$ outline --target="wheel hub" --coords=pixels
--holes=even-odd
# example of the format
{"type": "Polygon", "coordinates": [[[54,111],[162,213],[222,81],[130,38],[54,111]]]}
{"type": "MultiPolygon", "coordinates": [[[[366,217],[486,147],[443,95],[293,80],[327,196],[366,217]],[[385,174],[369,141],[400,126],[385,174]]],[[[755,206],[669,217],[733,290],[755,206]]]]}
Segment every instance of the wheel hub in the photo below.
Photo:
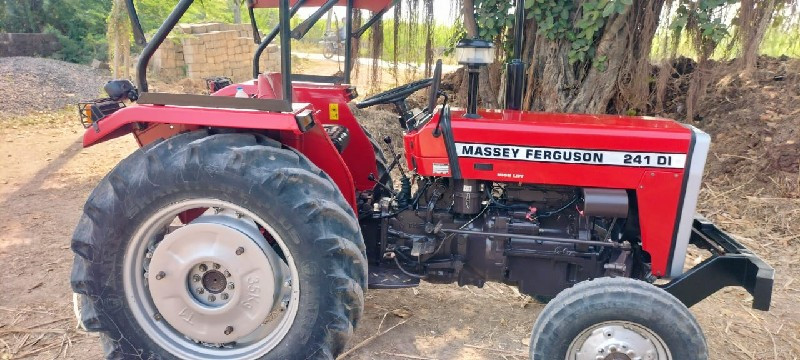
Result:
{"type": "Polygon", "coordinates": [[[671,358],[668,350],[661,339],[650,330],[637,324],[625,322],[610,322],[597,325],[585,331],[573,341],[567,354],[567,359],[582,360],[663,360],[671,358]]]}
{"type": "Polygon", "coordinates": [[[256,330],[280,302],[282,286],[285,280],[279,257],[268,245],[253,222],[224,215],[203,216],[165,236],[154,250],[148,267],[147,278],[151,298],[161,317],[174,328],[193,340],[214,344],[232,343],[256,330]]]}
{"type": "Polygon", "coordinates": [[[196,300],[205,305],[213,307],[218,307],[228,303],[236,291],[235,284],[235,279],[227,268],[223,268],[220,264],[208,261],[193,266],[187,279],[187,287],[196,300]]]}
{"type": "Polygon", "coordinates": [[[211,293],[218,294],[225,290],[227,286],[227,277],[220,272],[215,270],[213,270],[205,273],[202,278],[202,283],[204,288],[211,293]]]}

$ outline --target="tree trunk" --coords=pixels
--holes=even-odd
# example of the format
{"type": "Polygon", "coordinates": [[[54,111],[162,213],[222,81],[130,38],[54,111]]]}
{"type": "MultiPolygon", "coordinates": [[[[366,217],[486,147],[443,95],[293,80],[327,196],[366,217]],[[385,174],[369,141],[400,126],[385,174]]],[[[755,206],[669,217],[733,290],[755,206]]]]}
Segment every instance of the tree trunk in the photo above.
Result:
{"type": "Polygon", "coordinates": [[[231,9],[233,13],[233,22],[236,24],[241,24],[242,22],[242,13],[241,9],[242,3],[240,0],[231,0],[230,3],[231,9]]]}
{"type": "MultiPolygon", "coordinates": [[[[482,103],[480,107],[489,108],[496,108],[497,104],[496,99],[497,89],[493,89],[489,80],[489,67],[485,66],[480,68],[479,79],[479,96],[482,103]]],[[[478,29],[475,15],[474,0],[462,0],[462,7],[464,27],[468,38],[478,38],[478,29]]],[[[468,78],[465,71],[461,86],[462,92],[465,96],[468,85],[468,78]]]]}
{"type": "MultiPolygon", "coordinates": [[[[650,51],[664,0],[643,0],[626,7],[623,13],[610,15],[595,36],[594,46],[596,50],[594,58],[587,56],[586,60],[570,63],[568,55],[572,45],[566,38],[552,40],[541,34],[537,34],[537,24],[529,23],[526,30],[529,40],[525,45],[524,53],[530,65],[524,103],[524,108],[538,111],[588,113],[636,113],[646,110],[648,101],[650,70],[650,51]],[[599,61],[602,56],[606,61],[599,61]]],[[[576,23],[582,16],[580,9],[570,20],[576,23]]]]}
{"type": "Polygon", "coordinates": [[[108,22],[107,36],[109,43],[110,58],[113,62],[112,73],[114,78],[121,78],[124,73],[125,78],[130,78],[130,47],[131,25],[127,17],[127,6],[125,0],[114,0],[112,6],[108,22]]]}
{"type": "Polygon", "coordinates": [[[772,15],[775,9],[776,0],[766,0],[762,1],[748,0],[741,0],[739,16],[739,30],[742,43],[742,52],[739,61],[745,72],[751,72],[756,69],[759,49],[761,43],[772,20],[772,15]]]}
{"type": "Polygon", "coordinates": [[[472,37],[477,36],[478,30],[475,15],[474,0],[462,0],[463,14],[463,21],[465,29],[467,36],[472,37]]]}

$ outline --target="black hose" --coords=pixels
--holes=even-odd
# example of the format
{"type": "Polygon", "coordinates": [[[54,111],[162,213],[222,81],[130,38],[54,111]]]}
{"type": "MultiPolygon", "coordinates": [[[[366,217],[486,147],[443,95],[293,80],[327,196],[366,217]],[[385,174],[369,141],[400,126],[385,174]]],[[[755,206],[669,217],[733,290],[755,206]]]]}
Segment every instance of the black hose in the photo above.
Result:
{"type": "MultiPolygon", "coordinates": [[[[427,275],[421,275],[412,273],[405,270],[401,265],[397,257],[395,255],[394,260],[399,270],[406,275],[415,278],[419,279],[423,279],[427,277],[427,275]]],[[[395,254],[397,253],[396,251],[395,254]]]]}

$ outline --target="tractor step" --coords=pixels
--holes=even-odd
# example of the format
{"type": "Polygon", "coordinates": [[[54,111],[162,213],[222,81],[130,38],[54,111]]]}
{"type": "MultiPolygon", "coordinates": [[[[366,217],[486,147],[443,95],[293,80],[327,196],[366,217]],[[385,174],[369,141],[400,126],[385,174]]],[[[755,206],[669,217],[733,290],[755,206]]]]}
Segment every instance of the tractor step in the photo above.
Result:
{"type": "Polygon", "coordinates": [[[368,288],[373,289],[395,289],[416,287],[420,284],[420,279],[407,275],[400,270],[394,267],[388,267],[370,266],[369,271],[368,288]]]}

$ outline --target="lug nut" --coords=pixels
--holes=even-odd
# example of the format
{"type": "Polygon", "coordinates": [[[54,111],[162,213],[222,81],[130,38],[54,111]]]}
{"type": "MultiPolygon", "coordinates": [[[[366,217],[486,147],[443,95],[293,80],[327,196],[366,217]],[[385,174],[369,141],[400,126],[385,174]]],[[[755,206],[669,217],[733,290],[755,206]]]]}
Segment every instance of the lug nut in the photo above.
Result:
{"type": "Polygon", "coordinates": [[[231,276],[230,272],[226,270],[224,273],[225,278],[226,277],[230,277],[231,276]]]}
{"type": "Polygon", "coordinates": [[[201,287],[197,289],[197,293],[199,294],[203,294],[205,292],[204,288],[201,287]]]}
{"type": "Polygon", "coordinates": [[[160,271],[156,276],[156,280],[160,280],[164,278],[166,275],[164,271],[160,271]]]}
{"type": "Polygon", "coordinates": [[[205,272],[209,269],[208,268],[205,264],[201,264],[199,267],[199,269],[201,272],[205,272]]]}
{"type": "Polygon", "coordinates": [[[213,295],[209,295],[208,298],[209,302],[213,302],[216,301],[216,297],[213,295]]]}
{"type": "Polygon", "coordinates": [[[230,290],[234,290],[235,286],[234,288],[234,283],[229,283],[228,285],[228,289],[230,290]]]}
{"type": "Polygon", "coordinates": [[[221,299],[223,300],[227,300],[229,299],[229,295],[227,293],[223,293],[222,295],[221,293],[221,299]]]}
{"type": "Polygon", "coordinates": [[[193,276],[193,281],[198,282],[202,279],[201,278],[200,275],[196,274],[194,275],[193,276]]]}
{"type": "Polygon", "coordinates": [[[230,335],[233,331],[234,330],[232,326],[227,326],[224,331],[225,336],[226,335],[230,335]]]}
{"type": "Polygon", "coordinates": [[[240,255],[242,255],[245,250],[243,247],[238,247],[235,252],[237,256],[240,255]]]}

